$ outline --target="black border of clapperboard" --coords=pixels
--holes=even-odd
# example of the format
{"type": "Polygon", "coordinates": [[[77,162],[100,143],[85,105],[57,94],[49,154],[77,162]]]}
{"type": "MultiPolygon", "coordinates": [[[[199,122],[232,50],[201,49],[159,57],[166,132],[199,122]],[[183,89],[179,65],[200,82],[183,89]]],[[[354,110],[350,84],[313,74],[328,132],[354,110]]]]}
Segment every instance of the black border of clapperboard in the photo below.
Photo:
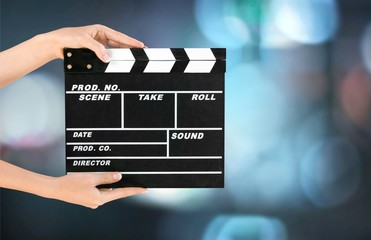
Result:
{"type": "MultiPolygon", "coordinates": [[[[104,73],[109,63],[101,62],[91,50],[85,49],[73,49],[69,48],[64,50],[64,65],[65,75],[76,73],[104,73]],[[68,57],[66,53],[72,53],[72,57],[68,57]],[[92,68],[86,68],[88,63],[92,68]],[[71,69],[68,65],[73,66],[71,69]]],[[[183,48],[170,48],[171,51],[176,60],[176,61],[170,72],[184,72],[189,62],[191,61],[183,48]]],[[[215,57],[215,64],[209,73],[217,73],[224,74],[226,70],[226,48],[210,48],[215,57]]],[[[135,59],[135,63],[129,73],[142,73],[148,64],[149,60],[143,49],[130,49],[135,59]]],[[[223,145],[222,158],[223,163],[222,174],[221,173],[223,179],[221,184],[217,186],[190,186],[190,188],[208,187],[215,188],[224,188],[225,174],[225,82],[225,78],[223,75],[223,97],[224,101],[223,106],[223,126],[222,133],[224,139],[222,145],[223,145]]],[[[123,187],[122,180],[118,184],[105,185],[101,187],[123,187]]],[[[175,188],[189,188],[188,186],[184,187],[180,186],[175,188]]],[[[168,188],[166,186],[158,188],[168,188]]],[[[67,156],[67,149],[66,151],[66,158],[67,156]]],[[[67,125],[66,127],[66,133],[67,131],[67,125]]]]}

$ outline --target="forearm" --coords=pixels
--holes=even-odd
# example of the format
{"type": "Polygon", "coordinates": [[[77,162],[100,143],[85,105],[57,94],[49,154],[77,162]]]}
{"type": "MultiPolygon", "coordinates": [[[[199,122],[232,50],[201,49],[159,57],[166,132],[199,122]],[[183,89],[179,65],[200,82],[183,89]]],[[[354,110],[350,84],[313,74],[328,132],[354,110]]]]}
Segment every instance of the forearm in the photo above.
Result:
{"type": "Polygon", "coordinates": [[[4,51],[0,53],[0,87],[2,87],[21,77],[45,64],[50,61],[56,58],[56,42],[47,34],[40,34],[16,46],[4,51]]]}
{"type": "Polygon", "coordinates": [[[55,186],[56,182],[55,178],[43,175],[29,171],[8,163],[4,161],[0,160],[0,187],[5,188],[22,191],[49,198],[54,198],[55,192],[55,186]]]}
{"type": "Polygon", "coordinates": [[[92,208],[96,208],[110,201],[137,194],[141,194],[146,192],[146,189],[140,188],[119,188],[114,190],[110,189],[104,189],[100,190],[95,186],[106,184],[115,183],[121,179],[121,173],[105,173],[97,174],[79,173],[57,177],[51,177],[32,172],[18,167],[1,160],[0,161],[0,188],[6,188],[31,193],[43,197],[55,199],[92,208]]]}

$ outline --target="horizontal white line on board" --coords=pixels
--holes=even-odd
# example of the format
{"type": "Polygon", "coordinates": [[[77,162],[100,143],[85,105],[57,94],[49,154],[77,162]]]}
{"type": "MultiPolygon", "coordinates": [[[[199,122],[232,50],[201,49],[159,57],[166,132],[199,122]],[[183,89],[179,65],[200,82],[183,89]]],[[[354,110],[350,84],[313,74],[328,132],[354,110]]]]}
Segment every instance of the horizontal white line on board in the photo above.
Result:
{"type": "Polygon", "coordinates": [[[223,91],[210,91],[207,90],[203,91],[66,91],[66,94],[108,94],[117,94],[121,93],[136,94],[144,93],[142,94],[151,93],[185,93],[183,94],[188,93],[190,94],[195,93],[215,93],[213,94],[223,93],[223,91]]]}
{"type": "MultiPolygon", "coordinates": [[[[168,171],[164,172],[120,172],[120,173],[125,175],[138,174],[154,174],[152,175],[159,174],[164,174],[168,175],[173,174],[222,174],[222,171],[178,171],[170,172],[172,171],[168,171]]],[[[67,174],[84,173],[93,173],[95,174],[104,173],[106,172],[67,172],[67,174]]]]}
{"type": "Polygon", "coordinates": [[[222,159],[222,156],[173,156],[169,157],[163,156],[155,156],[141,157],[135,156],[131,157],[125,156],[127,157],[115,156],[93,156],[91,157],[67,157],[67,159],[79,160],[80,159],[222,159]]]}
{"type": "Polygon", "coordinates": [[[204,131],[213,130],[223,130],[223,128],[68,128],[65,130],[70,131],[98,131],[121,130],[140,130],[144,131],[149,130],[157,130],[161,131],[166,130],[182,131],[189,130],[206,130],[204,131]]]}
{"type": "Polygon", "coordinates": [[[65,144],[68,145],[165,145],[168,143],[166,142],[69,142],[65,144]]]}

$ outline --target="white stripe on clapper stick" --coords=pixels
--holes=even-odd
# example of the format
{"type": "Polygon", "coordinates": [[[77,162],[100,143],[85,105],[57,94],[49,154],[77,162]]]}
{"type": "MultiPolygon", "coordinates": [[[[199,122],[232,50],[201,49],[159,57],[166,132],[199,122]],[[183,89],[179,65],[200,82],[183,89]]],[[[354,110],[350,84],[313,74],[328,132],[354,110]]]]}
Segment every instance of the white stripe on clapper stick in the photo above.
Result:
{"type": "Polygon", "coordinates": [[[109,73],[109,72],[113,73],[115,72],[119,73],[122,72],[129,73],[131,70],[135,62],[135,59],[130,49],[106,49],[109,54],[111,58],[111,60],[108,65],[105,71],[109,73]]]}
{"type": "Polygon", "coordinates": [[[216,61],[216,59],[210,48],[186,48],[184,49],[190,61],[187,66],[184,72],[187,73],[210,73],[216,61]]]}
{"type": "Polygon", "coordinates": [[[144,50],[147,56],[150,61],[154,60],[157,61],[174,61],[176,60],[174,56],[169,48],[145,48],[144,50]]]}
{"type": "Polygon", "coordinates": [[[107,73],[130,73],[131,70],[135,62],[136,61],[117,61],[111,60],[105,71],[107,73]]]}
{"type": "Polygon", "coordinates": [[[144,49],[145,52],[149,60],[149,61],[144,71],[146,73],[154,73],[158,72],[169,73],[174,65],[176,60],[171,51],[169,48],[153,48],[149,49],[144,49]]]}
{"type": "Polygon", "coordinates": [[[172,68],[175,63],[175,61],[149,61],[146,67],[143,72],[146,73],[168,73],[170,72],[172,68]]]}
{"type": "Polygon", "coordinates": [[[185,51],[190,61],[215,61],[216,59],[210,48],[184,48],[185,51]]]}
{"type": "Polygon", "coordinates": [[[131,49],[125,48],[121,48],[116,49],[107,49],[107,51],[111,58],[111,61],[135,61],[135,58],[130,50],[131,49]]]}
{"type": "Polygon", "coordinates": [[[190,61],[187,66],[185,70],[184,69],[184,73],[210,73],[216,61],[190,61]]]}

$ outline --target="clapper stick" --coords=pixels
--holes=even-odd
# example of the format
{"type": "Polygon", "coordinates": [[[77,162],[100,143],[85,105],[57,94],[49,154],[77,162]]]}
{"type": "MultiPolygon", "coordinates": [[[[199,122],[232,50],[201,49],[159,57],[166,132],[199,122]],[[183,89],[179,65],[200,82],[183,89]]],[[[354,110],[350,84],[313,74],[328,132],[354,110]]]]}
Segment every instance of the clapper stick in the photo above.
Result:
{"type": "Polygon", "coordinates": [[[112,60],[108,63],[103,63],[89,49],[65,49],[64,67],[65,72],[66,134],[66,170],[68,175],[78,172],[99,172],[118,171],[123,174],[123,180],[107,187],[116,187],[137,186],[151,188],[224,188],[224,95],[225,49],[205,48],[194,49],[168,48],[147,48],[145,49],[108,49],[112,60]]]}

